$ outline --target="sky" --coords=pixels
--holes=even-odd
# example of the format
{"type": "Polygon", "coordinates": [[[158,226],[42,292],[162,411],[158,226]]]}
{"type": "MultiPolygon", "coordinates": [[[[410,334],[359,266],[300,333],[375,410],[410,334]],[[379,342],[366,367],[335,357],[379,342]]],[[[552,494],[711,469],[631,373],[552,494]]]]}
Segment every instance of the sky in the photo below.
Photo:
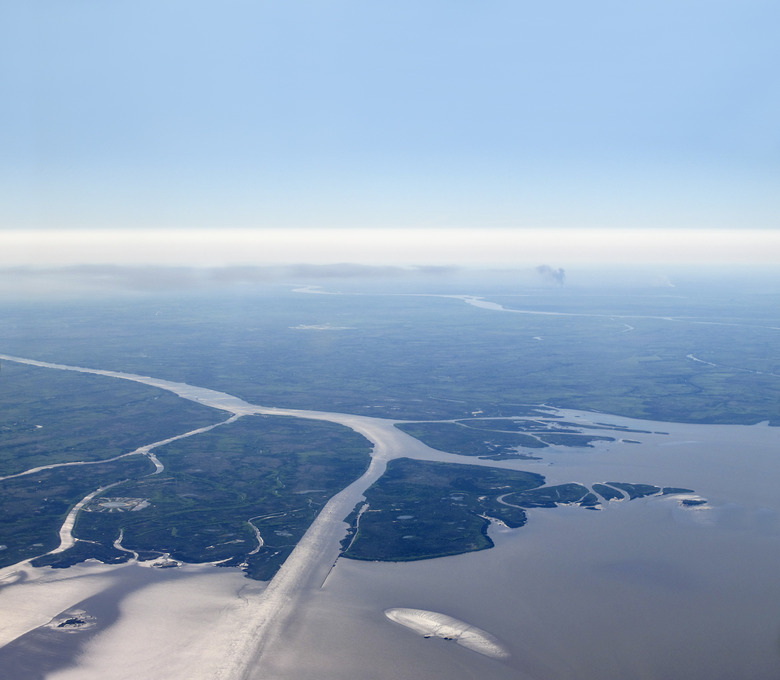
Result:
{"type": "Polygon", "coordinates": [[[92,1],[16,3],[0,0],[0,240],[0,266],[89,262],[241,264],[287,261],[431,263],[537,260],[724,259],[780,262],[780,104],[778,2],[760,0],[619,2],[414,0],[252,1],[92,1]]]}

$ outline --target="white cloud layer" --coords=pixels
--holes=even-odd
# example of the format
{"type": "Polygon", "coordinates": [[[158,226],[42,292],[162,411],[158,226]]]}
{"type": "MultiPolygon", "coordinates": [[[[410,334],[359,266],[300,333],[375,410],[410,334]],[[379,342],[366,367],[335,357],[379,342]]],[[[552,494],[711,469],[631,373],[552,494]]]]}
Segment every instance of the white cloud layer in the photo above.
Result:
{"type": "Polygon", "coordinates": [[[87,264],[150,265],[178,265],[201,266],[357,263],[372,265],[429,265],[510,266],[551,261],[561,265],[600,264],[619,266],[636,263],[767,265],[780,264],[780,230],[632,229],[337,229],[226,229],[105,230],[21,230],[0,232],[0,266],[65,266],[87,264]]]}

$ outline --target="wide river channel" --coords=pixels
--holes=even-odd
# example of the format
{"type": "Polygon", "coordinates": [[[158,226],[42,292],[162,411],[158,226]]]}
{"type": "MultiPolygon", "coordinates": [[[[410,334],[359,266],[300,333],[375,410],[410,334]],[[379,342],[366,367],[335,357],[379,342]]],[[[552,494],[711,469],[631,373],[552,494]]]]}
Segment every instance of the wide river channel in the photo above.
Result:
{"type": "Polygon", "coordinates": [[[482,461],[436,451],[398,430],[391,420],[343,414],[257,406],[225,393],[145,376],[64,365],[0,355],[0,359],[133,381],[174,392],[184,398],[237,415],[266,414],[331,421],[352,428],[374,443],[371,465],[364,475],[330,500],[273,580],[267,585],[249,582],[234,571],[201,567],[156,571],[133,566],[84,565],[59,572],[25,567],[1,570],[0,606],[9,617],[27,602],[28,628],[19,631],[9,625],[0,644],[26,642],[30,650],[50,619],[85,602],[84,583],[98,584],[88,593],[114,612],[85,643],[70,648],[74,658],[38,676],[58,680],[112,678],[208,678],[371,679],[476,678],[483,680],[591,678],[705,678],[775,680],[780,676],[780,515],[778,430],[767,426],[695,425],[641,421],[599,413],[557,410],[555,414],[593,428],[618,426],[643,431],[624,441],[611,429],[587,431],[616,438],[589,448],[551,447],[542,451],[540,460],[482,461]],[[493,550],[413,563],[366,563],[337,558],[346,516],[393,458],[402,457],[528,470],[543,474],[549,483],[577,482],[588,485],[613,480],[692,488],[707,505],[686,508],[672,496],[602,504],[600,513],[573,507],[531,510],[527,526],[514,530],[492,525],[493,550]],[[509,653],[505,658],[490,658],[447,640],[420,635],[388,619],[384,612],[396,607],[439,612],[490,633],[509,653]],[[38,619],[29,612],[37,605],[41,610],[38,619]]]}

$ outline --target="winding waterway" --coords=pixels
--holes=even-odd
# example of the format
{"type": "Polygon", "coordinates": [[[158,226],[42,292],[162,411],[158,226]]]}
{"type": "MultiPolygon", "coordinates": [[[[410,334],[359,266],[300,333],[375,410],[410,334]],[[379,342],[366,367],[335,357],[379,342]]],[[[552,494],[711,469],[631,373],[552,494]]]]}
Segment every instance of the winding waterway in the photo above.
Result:
{"type": "MultiPolygon", "coordinates": [[[[480,677],[484,680],[621,677],[673,678],[702,677],[773,679],[780,673],[778,652],[780,583],[775,574],[780,555],[780,504],[773,481],[780,476],[776,430],[767,426],[718,426],[659,423],[574,411],[557,411],[565,419],[593,426],[609,423],[603,434],[615,436],[614,425],[643,431],[629,435],[642,446],[621,441],[600,442],[590,449],[549,447],[540,460],[483,461],[435,451],[395,427],[395,421],[356,415],[257,406],[225,393],[145,376],[56,364],[0,354],[0,359],[60,370],[76,371],[143,383],[230,413],[229,421],[252,413],[324,420],[345,425],[373,442],[372,460],[366,473],[329,501],[269,585],[247,584],[238,600],[221,612],[219,621],[228,632],[187,666],[158,665],[144,677],[235,680],[240,678],[339,679],[350,677],[395,678],[480,677]],[[687,510],[671,499],[659,497],[606,505],[600,514],[573,508],[531,511],[528,526],[516,531],[492,526],[495,550],[409,564],[376,564],[337,559],[346,516],[385,470],[388,460],[403,457],[539,471],[552,484],[575,481],[589,485],[613,479],[693,488],[709,500],[705,507],[687,510]],[[489,658],[440,639],[425,639],[388,621],[383,612],[397,608],[442,613],[492,634],[509,650],[507,658],[489,658]]],[[[107,677],[96,638],[90,670],[83,665],[48,676],[53,680],[107,677]]],[[[114,641],[114,655],[131,641],[123,628],[105,630],[101,645],[114,641]]],[[[27,571],[0,573],[13,588],[26,588],[27,571]]],[[[111,678],[138,677],[138,668],[112,669],[111,678]]],[[[156,442],[132,452],[148,456],[156,442]]],[[[78,511],[75,507],[66,524],[72,525],[78,511]]],[[[159,665],[169,656],[159,649],[159,665]]],[[[196,435],[200,429],[173,438],[196,435]]]]}
{"type": "MultiPolygon", "coordinates": [[[[396,428],[392,420],[347,414],[258,406],[229,394],[205,388],[140,375],[47,362],[0,354],[0,359],[50,369],[73,371],[138,382],[172,392],[183,398],[231,413],[228,420],[141,447],[126,455],[149,454],[151,449],[176,440],[202,433],[246,415],[274,415],[327,421],[344,425],[366,437],[373,445],[369,467],[363,475],[330,499],[264,591],[260,594],[225,656],[224,664],[215,677],[230,679],[247,677],[253,667],[253,663],[267,646],[276,642],[286,620],[295,611],[295,600],[308,590],[321,587],[338,556],[346,525],[342,521],[362,498],[365,490],[384,473],[388,461],[401,456],[462,463],[492,464],[436,451],[396,428]]],[[[69,514],[61,530],[61,545],[53,552],[61,552],[75,543],[71,533],[78,513],[86,503],[106,488],[101,488],[86,496],[69,514]]],[[[36,468],[14,476],[29,474],[43,468],[36,468]]],[[[10,567],[1,571],[7,576],[14,568],[10,567]]],[[[155,473],[161,471],[159,460],[155,473]]]]}

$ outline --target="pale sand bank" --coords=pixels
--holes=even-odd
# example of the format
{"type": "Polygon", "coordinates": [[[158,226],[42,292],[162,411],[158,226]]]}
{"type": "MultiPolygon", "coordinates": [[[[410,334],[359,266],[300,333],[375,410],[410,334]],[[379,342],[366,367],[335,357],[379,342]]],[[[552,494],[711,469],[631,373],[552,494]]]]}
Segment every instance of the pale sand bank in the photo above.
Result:
{"type": "Polygon", "coordinates": [[[392,621],[404,626],[425,637],[435,637],[452,640],[468,649],[493,658],[507,658],[509,654],[494,637],[485,631],[454,618],[441,613],[419,609],[405,608],[393,608],[385,611],[385,615],[392,621]]]}

